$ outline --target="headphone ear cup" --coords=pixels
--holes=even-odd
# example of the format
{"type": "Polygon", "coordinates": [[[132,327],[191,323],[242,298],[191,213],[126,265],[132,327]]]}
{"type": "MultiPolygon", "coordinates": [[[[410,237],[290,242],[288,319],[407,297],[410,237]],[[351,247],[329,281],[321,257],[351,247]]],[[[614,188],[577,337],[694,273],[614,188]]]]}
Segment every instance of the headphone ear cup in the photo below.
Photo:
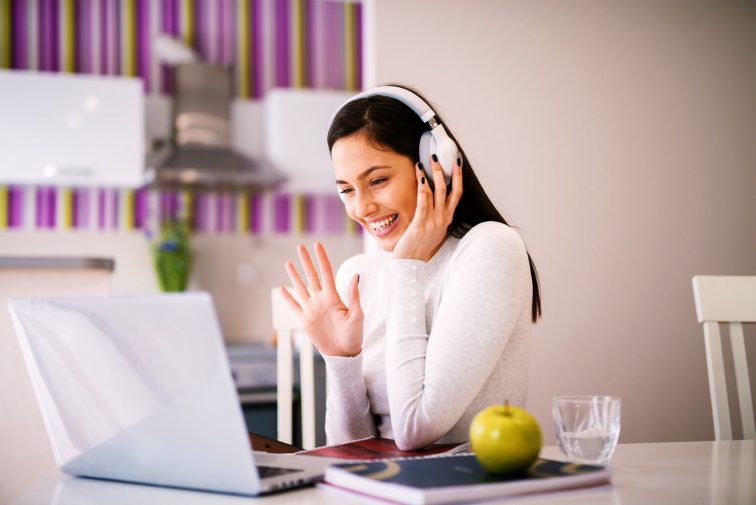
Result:
{"type": "Polygon", "coordinates": [[[419,159],[424,168],[426,178],[431,184],[433,183],[432,172],[430,165],[430,160],[431,154],[435,153],[435,139],[430,131],[426,131],[421,137],[419,145],[419,159]]]}
{"type": "Polygon", "coordinates": [[[444,133],[436,138],[434,138],[434,145],[436,153],[441,163],[445,181],[447,185],[450,183],[454,163],[459,155],[459,151],[456,144],[449,136],[444,133]]]}

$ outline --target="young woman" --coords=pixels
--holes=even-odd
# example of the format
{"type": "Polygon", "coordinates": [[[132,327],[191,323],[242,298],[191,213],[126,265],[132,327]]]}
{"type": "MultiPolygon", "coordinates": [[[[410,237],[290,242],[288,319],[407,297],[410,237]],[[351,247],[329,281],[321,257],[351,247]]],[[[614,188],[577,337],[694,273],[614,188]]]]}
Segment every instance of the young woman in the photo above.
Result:
{"type": "Polygon", "coordinates": [[[441,153],[419,160],[420,139],[431,127],[446,126],[432,110],[417,92],[398,85],[367,91],[343,105],[334,117],[327,136],[337,187],[349,216],[378,241],[381,251],[358,255],[346,261],[335,276],[322,244],[314,245],[320,276],[303,244],[297,251],[308,285],[301,278],[292,262],[285,263],[299,301],[282,288],[282,294],[296,313],[313,344],[325,358],[329,382],[326,421],[328,443],[338,443],[374,435],[393,438],[400,449],[412,450],[438,442],[466,442],[471,418],[486,406],[505,402],[524,406],[527,388],[528,338],[532,324],[541,316],[540,293],[536,270],[518,233],[507,225],[484,192],[463,151],[452,144],[456,158],[450,163],[451,183],[445,184],[441,153]]]}

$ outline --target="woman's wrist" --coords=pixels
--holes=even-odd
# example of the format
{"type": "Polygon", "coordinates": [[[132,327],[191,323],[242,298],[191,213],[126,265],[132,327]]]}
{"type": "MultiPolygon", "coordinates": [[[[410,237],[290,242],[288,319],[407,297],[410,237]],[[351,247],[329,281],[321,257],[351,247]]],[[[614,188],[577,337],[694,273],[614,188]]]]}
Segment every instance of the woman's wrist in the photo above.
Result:
{"type": "Polygon", "coordinates": [[[440,241],[436,243],[433,247],[429,249],[426,244],[418,244],[418,247],[411,248],[399,247],[395,247],[391,254],[394,259],[406,259],[423,261],[427,263],[432,258],[445,242],[449,235],[447,232],[440,241]]]}
{"type": "Polygon", "coordinates": [[[430,260],[438,246],[437,246],[429,250],[426,244],[417,244],[417,247],[395,247],[392,253],[392,258],[397,259],[416,260],[426,262],[430,260]]]}
{"type": "Polygon", "coordinates": [[[430,260],[430,258],[418,251],[418,252],[403,251],[399,252],[394,251],[392,254],[393,259],[406,260],[416,260],[426,262],[430,260]]]}
{"type": "Polygon", "coordinates": [[[354,358],[361,354],[362,349],[361,348],[355,352],[343,351],[324,352],[320,353],[326,356],[331,357],[354,358]]]}

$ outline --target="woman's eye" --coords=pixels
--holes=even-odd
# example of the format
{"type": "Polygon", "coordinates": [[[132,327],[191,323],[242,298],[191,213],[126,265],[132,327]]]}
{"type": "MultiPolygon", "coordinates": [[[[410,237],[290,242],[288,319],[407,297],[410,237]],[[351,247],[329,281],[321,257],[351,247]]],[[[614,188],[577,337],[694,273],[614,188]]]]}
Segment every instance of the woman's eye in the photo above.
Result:
{"type": "Polygon", "coordinates": [[[374,179],[371,181],[371,185],[376,186],[374,185],[378,185],[386,181],[388,179],[385,177],[381,178],[374,179]]]}
{"type": "Polygon", "coordinates": [[[352,188],[344,188],[338,191],[340,195],[345,195],[352,192],[352,188]]]}

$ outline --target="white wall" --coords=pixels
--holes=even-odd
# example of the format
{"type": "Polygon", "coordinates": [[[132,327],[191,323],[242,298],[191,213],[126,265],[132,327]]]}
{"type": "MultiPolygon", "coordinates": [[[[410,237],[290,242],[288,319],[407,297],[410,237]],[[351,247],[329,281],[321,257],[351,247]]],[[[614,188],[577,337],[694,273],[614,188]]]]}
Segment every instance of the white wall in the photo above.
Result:
{"type": "Polygon", "coordinates": [[[756,9],[755,4],[592,0],[567,2],[523,1],[381,0],[369,3],[366,49],[375,56],[366,69],[366,85],[397,80],[417,87],[430,97],[459,139],[490,196],[508,220],[521,229],[542,278],[544,317],[534,330],[528,407],[537,415],[551,443],[550,397],[562,393],[613,393],[623,398],[623,442],[713,438],[702,331],[696,322],[690,278],[695,274],[756,274],[756,9]]]}

